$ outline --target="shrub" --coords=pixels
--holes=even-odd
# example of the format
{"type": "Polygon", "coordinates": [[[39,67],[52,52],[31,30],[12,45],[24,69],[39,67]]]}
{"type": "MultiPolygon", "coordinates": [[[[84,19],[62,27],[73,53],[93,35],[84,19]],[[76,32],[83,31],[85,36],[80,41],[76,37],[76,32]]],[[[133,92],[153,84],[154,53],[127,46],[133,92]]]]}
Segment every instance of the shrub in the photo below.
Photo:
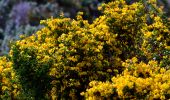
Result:
{"type": "Polygon", "coordinates": [[[135,56],[141,61],[147,62],[154,59],[158,61],[158,63],[164,62],[160,65],[165,67],[165,66],[169,64],[168,57],[169,59],[169,48],[168,50],[169,41],[168,36],[169,38],[169,22],[165,16],[161,9],[156,6],[156,1],[152,0],[148,1],[143,1],[134,3],[128,6],[124,0],[119,0],[121,1],[117,1],[109,3],[105,5],[101,8],[103,10],[104,14],[107,18],[107,24],[109,27],[111,32],[117,34],[118,36],[116,37],[117,41],[117,48],[119,48],[121,52],[122,51],[123,51],[120,58],[125,61],[126,59],[131,58],[135,56]]]}
{"type": "Polygon", "coordinates": [[[0,60],[0,98],[3,99],[19,99],[19,96],[21,96],[21,90],[20,86],[21,87],[18,82],[18,80],[16,74],[13,69],[12,67],[12,63],[13,62],[9,61],[9,59],[5,57],[1,57],[0,60]]]}
{"type": "Polygon", "coordinates": [[[62,14],[59,18],[51,18],[46,20],[42,20],[41,23],[44,27],[31,36],[27,37],[21,36],[23,38],[12,45],[7,62],[12,64],[12,68],[17,77],[15,79],[20,81],[16,84],[20,85],[20,95],[25,99],[76,99],[83,99],[83,95],[88,99],[108,98],[123,99],[144,99],[144,97],[149,98],[169,98],[168,90],[169,90],[168,82],[169,72],[168,68],[169,64],[169,22],[162,12],[162,10],[157,7],[154,0],[136,2],[130,5],[126,4],[125,0],[117,0],[108,4],[104,4],[99,8],[103,13],[100,17],[95,19],[91,25],[88,21],[83,19],[81,11],[78,15],[76,19],[65,18],[62,14]],[[123,62],[133,57],[132,61],[128,60],[125,64],[123,62]],[[165,79],[160,79],[160,76],[166,76],[165,79]],[[88,89],[87,92],[80,94],[84,90],[88,89]],[[89,83],[92,88],[89,89],[89,83]],[[157,89],[162,88],[160,91],[157,89]],[[123,82],[123,84],[119,83],[123,82]]]}
{"type": "Polygon", "coordinates": [[[87,89],[86,92],[82,92],[81,94],[85,96],[87,100],[109,99],[144,99],[148,100],[157,99],[162,99],[160,100],[169,99],[170,97],[170,85],[169,87],[170,82],[169,79],[170,75],[170,71],[165,69],[166,68],[160,68],[157,63],[156,61],[149,61],[149,63],[147,64],[143,62],[137,63],[136,61],[138,60],[135,58],[128,60],[124,63],[122,64],[127,67],[126,68],[123,73],[112,78],[112,82],[91,81],[89,85],[92,88],[87,89]]]}
{"type": "Polygon", "coordinates": [[[19,41],[12,47],[11,54],[11,59],[14,65],[13,66],[18,76],[23,89],[28,96],[28,93],[31,97],[44,98],[45,94],[52,88],[56,88],[55,91],[57,98],[80,97],[80,92],[84,90],[87,86],[87,83],[93,80],[98,80],[105,81],[109,79],[113,76],[117,74],[117,68],[121,69],[120,57],[119,59],[117,55],[121,52],[115,47],[116,43],[115,39],[116,35],[108,31],[109,27],[105,23],[106,16],[102,16],[96,20],[92,25],[88,24],[88,21],[82,19],[81,15],[77,15],[77,20],[72,20],[68,18],[63,18],[53,19],[49,19],[45,21],[40,21],[46,26],[36,33],[36,34],[19,41]],[[42,91],[41,93],[38,91],[42,91]]]}

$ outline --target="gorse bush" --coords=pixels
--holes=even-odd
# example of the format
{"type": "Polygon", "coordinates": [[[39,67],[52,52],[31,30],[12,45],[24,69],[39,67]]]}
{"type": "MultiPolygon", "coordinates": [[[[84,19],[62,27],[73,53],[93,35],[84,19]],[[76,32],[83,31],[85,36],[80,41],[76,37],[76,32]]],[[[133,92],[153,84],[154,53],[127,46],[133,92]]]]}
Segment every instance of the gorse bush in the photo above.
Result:
{"type": "MultiPolygon", "coordinates": [[[[56,95],[60,98],[67,98],[71,95],[79,97],[81,91],[87,88],[87,83],[93,80],[99,80],[104,81],[108,80],[113,76],[117,74],[117,68],[121,69],[120,58],[118,58],[119,50],[115,47],[116,43],[115,39],[116,35],[108,31],[109,27],[105,23],[99,21],[107,19],[105,17],[101,17],[97,20],[91,26],[87,21],[82,19],[80,15],[78,15],[76,20],[72,20],[68,18],[50,19],[46,21],[40,21],[46,26],[41,30],[37,32],[37,34],[32,36],[16,42],[16,43],[12,48],[11,55],[11,59],[13,63],[13,67],[19,77],[24,90],[29,93],[31,90],[35,96],[40,97],[39,91],[46,90],[48,82],[51,88],[56,88],[56,95]],[[30,87],[34,88],[29,91],[30,87]],[[41,83],[42,87],[39,87],[41,83]],[[111,65],[116,64],[113,66],[111,65]]],[[[45,96],[45,93],[40,95],[45,96]]]]}
{"type": "Polygon", "coordinates": [[[168,31],[169,33],[169,23],[167,19],[168,18],[164,18],[164,14],[160,8],[156,7],[156,2],[152,1],[145,2],[143,1],[135,3],[131,5],[127,5],[125,1],[123,0],[119,0],[121,1],[117,1],[104,5],[103,4],[104,15],[107,16],[107,24],[110,28],[111,32],[118,35],[116,38],[117,40],[117,48],[118,48],[122,51],[123,51],[121,55],[122,60],[126,60],[127,58],[131,58],[134,56],[136,56],[142,61],[148,62],[149,60],[156,59],[160,61],[163,57],[164,56],[169,56],[164,52],[169,52],[166,48],[169,42],[168,36],[169,37],[168,31]]]}
{"type": "Polygon", "coordinates": [[[87,89],[86,92],[82,92],[81,94],[85,96],[87,100],[109,99],[136,99],[134,100],[143,99],[149,100],[158,99],[162,99],[160,100],[169,99],[170,97],[170,82],[169,80],[170,74],[169,70],[164,69],[166,68],[161,68],[158,66],[156,61],[149,61],[148,64],[143,63],[145,62],[137,63],[137,58],[133,58],[128,60],[122,65],[126,66],[126,68],[121,75],[116,76],[112,78],[112,82],[91,81],[89,85],[92,88],[87,89]]]}
{"type": "Polygon", "coordinates": [[[100,12],[98,10],[97,12],[97,7],[103,2],[109,2],[110,0],[63,0],[40,0],[42,1],[36,0],[8,0],[10,1],[5,0],[1,0],[0,3],[0,50],[0,55],[6,55],[9,51],[9,43],[11,40],[16,41],[14,40],[19,40],[19,35],[23,34],[29,36],[31,35],[41,28],[41,24],[40,26],[39,23],[40,20],[50,18],[51,16],[56,17],[58,17],[62,11],[64,13],[66,17],[75,18],[77,12],[79,11],[83,11],[86,13],[82,16],[90,21],[99,16],[100,12]]]}
{"type": "Polygon", "coordinates": [[[21,96],[20,93],[21,87],[18,83],[18,80],[16,75],[12,67],[12,62],[10,62],[8,58],[4,57],[1,57],[0,62],[0,86],[1,87],[0,90],[0,98],[3,99],[19,99],[19,96],[21,96]]]}
{"type": "MultiPolygon", "coordinates": [[[[169,20],[165,16],[161,9],[156,6],[156,2],[153,0],[136,2],[132,4],[128,5],[125,0],[116,0],[107,4],[103,4],[99,9],[102,13],[102,15],[94,20],[92,24],[88,23],[88,21],[83,19],[81,11],[75,19],[66,18],[62,15],[58,18],[51,18],[46,20],[42,20],[41,23],[44,27],[31,36],[27,37],[22,36],[21,40],[15,42],[12,46],[9,54],[6,58],[2,57],[1,61],[3,66],[1,70],[7,71],[4,69],[9,67],[11,76],[7,77],[2,74],[2,78],[10,81],[6,86],[4,91],[4,86],[2,85],[2,98],[27,99],[39,100],[50,99],[54,100],[59,99],[91,99],[95,100],[102,99],[169,99],[169,79],[168,81],[169,74],[169,38],[169,20]]],[[[2,84],[6,84],[3,80],[2,84]]]]}

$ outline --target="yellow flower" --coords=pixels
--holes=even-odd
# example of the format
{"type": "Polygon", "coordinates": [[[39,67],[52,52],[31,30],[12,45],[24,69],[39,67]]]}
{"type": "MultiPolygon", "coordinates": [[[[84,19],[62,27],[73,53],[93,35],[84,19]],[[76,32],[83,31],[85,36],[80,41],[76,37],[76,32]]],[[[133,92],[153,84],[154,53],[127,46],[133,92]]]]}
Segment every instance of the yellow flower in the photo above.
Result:
{"type": "Polygon", "coordinates": [[[138,60],[136,57],[133,57],[132,60],[132,62],[136,63],[138,60]]]}
{"type": "Polygon", "coordinates": [[[156,38],[158,42],[159,41],[160,41],[162,37],[163,36],[160,36],[156,38]]]}
{"type": "Polygon", "coordinates": [[[103,46],[99,45],[98,48],[100,50],[102,50],[103,46]]]}
{"type": "Polygon", "coordinates": [[[99,49],[95,49],[95,52],[100,52],[100,50],[99,49]]]}
{"type": "Polygon", "coordinates": [[[19,87],[15,84],[13,84],[14,89],[15,88],[17,88],[19,87]]]}
{"type": "Polygon", "coordinates": [[[74,56],[70,56],[72,57],[68,57],[68,59],[74,62],[78,61],[77,60],[74,56]]]}
{"type": "Polygon", "coordinates": [[[147,38],[151,37],[152,33],[153,32],[146,32],[145,34],[146,38],[147,38]]]}
{"type": "Polygon", "coordinates": [[[4,91],[9,88],[6,86],[2,86],[2,90],[4,91]]]}
{"type": "Polygon", "coordinates": [[[65,45],[62,43],[58,45],[60,46],[58,47],[63,47],[65,45]]]}
{"type": "Polygon", "coordinates": [[[165,48],[169,50],[170,50],[170,46],[166,46],[165,48]]]}

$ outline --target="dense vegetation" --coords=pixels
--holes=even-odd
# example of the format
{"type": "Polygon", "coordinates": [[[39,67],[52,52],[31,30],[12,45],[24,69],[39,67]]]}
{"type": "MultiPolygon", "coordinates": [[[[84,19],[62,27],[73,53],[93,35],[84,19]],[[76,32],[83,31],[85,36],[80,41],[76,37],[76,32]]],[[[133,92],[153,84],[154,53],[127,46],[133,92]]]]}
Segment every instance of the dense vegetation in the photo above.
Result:
{"type": "Polygon", "coordinates": [[[161,8],[157,7],[157,3],[156,0],[143,0],[130,4],[123,0],[116,0],[107,4],[104,4],[98,9],[103,13],[91,23],[83,19],[83,14],[81,11],[75,19],[65,18],[63,14],[58,18],[50,18],[46,20],[42,20],[41,24],[45,26],[29,37],[21,36],[21,39],[12,44],[10,52],[7,56],[1,57],[0,62],[0,76],[1,82],[0,87],[0,99],[15,99],[50,100],[71,99],[75,100],[84,99],[90,100],[109,99],[170,99],[170,68],[169,70],[170,62],[169,60],[170,56],[170,42],[169,37],[170,27],[168,18],[165,15],[161,8]]]}
{"type": "Polygon", "coordinates": [[[99,16],[100,12],[97,9],[98,6],[101,5],[102,2],[107,2],[111,0],[40,0],[0,0],[0,55],[4,55],[8,53],[9,51],[9,47],[10,43],[9,42],[13,40],[17,40],[19,39],[19,35],[23,34],[28,36],[34,33],[39,29],[41,28],[41,25],[39,25],[40,20],[46,19],[52,17],[50,16],[57,17],[59,16],[61,12],[64,13],[65,17],[74,18],[75,18],[76,14],[78,11],[82,11],[86,13],[82,16],[86,19],[87,19],[92,22],[93,19],[99,16]]]}

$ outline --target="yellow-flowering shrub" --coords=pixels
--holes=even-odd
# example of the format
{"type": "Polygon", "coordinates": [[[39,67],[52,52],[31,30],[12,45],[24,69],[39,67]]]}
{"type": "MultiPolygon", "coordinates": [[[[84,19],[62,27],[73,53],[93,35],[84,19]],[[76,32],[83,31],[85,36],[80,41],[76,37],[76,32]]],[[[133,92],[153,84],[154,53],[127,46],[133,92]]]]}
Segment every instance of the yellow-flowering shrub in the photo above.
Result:
{"type": "Polygon", "coordinates": [[[137,63],[137,62],[136,58],[132,58],[134,59],[128,60],[124,63],[122,64],[127,67],[126,68],[121,75],[118,75],[112,78],[112,82],[105,82],[93,81],[88,85],[92,88],[87,89],[86,92],[80,93],[85,96],[87,100],[109,99],[136,99],[134,100],[144,99],[148,100],[159,99],[163,100],[168,99],[170,98],[170,79],[169,81],[170,74],[170,70],[167,70],[164,68],[159,67],[156,61],[149,61],[148,64],[147,64],[143,62],[137,63]]]}
{"type": "Polygon", "coordinates": [[[53,19],[49,19],[45,21],[40,22],[46,26],[36,33],[36,34],[16,42],[11,51],[11,59],[13,63],[13,67],[18,75],[19,79],[25,94],[31,97],[35,97],[36,99],[50,97],[50,95],[46,93],[52,89],[52,94],[56,95],[56,98],[81,98],[80,93],[82,91],[87,87],[89,82],[93,80],[99,80],[104,81],[109,80],[112,76],[116,75],[120,71],[121,73],[121,59],[117,56],[122,52],[117,48],[115,47],[116,43],[116,39],[115,39],[117,35],[110,32],[105,20],[107,20],[106,16],[102,16],[96,19],[93,24],[89,24],[87,20],[83,20],[80,13],[75,21],[68,18],[62,18],[64,17],[53,19]]]}
{"type": "Polygon", "coordinates": [[[144,1],[146,0],[141,0],[140,2],[136,2],[130,5],[126,5],[126,0],[116,0],[115,2],[111,2],[107,4],[105,4],[99,9],[103,10],[103,14],[107,17],[107,24],[110,28],[110,32],[117,34],[116,41],[117,39],[117,46],[115,47],[119,48],[122,53],[120,58],[125,61],[127,58],[131,58],[135,56],[141,61],[147,62],[150,60],[157,60],[159,64],[163,67],[164,67],[170,64],[169,59],[170,52],[169,49],[169,45],[170,43],[169,38],[169,34],[170,24],[164,13],[163,14],[162,9],[156,6],[156,0],[150,0],[144,1]]]}
{"type": "Polygon", "coordinates": [[[20,97],[18,96],[22,96],[21,95],[20,91],[21,93],[20,85],[18,84],[18,80],[15,73],[12,68],[12,62],[11,62],[5,57],[1,57],[0,60],[0,99],[6,100],[17,99],[15,98],[19,99],[20,97]]]}
{"type": "MultiPolygon", "coordinates": [[[[15,73],[16,79],[20,82],[16,83],[20,86],[20,95],[22,95],[22,99],[33,99],[37,100],[50,99],[54,100],[59,99],[82,99],[82,95],[89,99],[106,99],[104,98],[121,99],[127,98],[134,99],[145,99],[160,98],[162,99],[169,98],[169,80],[168,82],[169,73],[168,69],[169,63],[169,27],[169,22],[160,9],[156,5],[154,0],[145,1],[145,0],[128,5],[126,4],[126,0],[116,0],[107,4],[103,4],[99,9],[104,13],[100,17],[95,19],[90,25],[87,20],[83,20],[82,13],[77,14],[77,19],[64,18],[61,14],[60,18],[51,18],[46,20],[42,20],[41,23],[45,26],[30,37],[22,37],[22,39],[17,41],[12,45],[7,62],[3,62],[5,67],[11,64],[11,73],[15,73]],[[88,89],[87,92],[80,94],[81,92],[86,90],[88,87],[89,81],[92,88],[88,89]],[[131,59],[123,63],[126,59],[131,59]],[[137,57],[132,59],[132,57],[137,57]]],[[[13,84],[8,88],[12,88],[15,84],[13,84]]]]}

